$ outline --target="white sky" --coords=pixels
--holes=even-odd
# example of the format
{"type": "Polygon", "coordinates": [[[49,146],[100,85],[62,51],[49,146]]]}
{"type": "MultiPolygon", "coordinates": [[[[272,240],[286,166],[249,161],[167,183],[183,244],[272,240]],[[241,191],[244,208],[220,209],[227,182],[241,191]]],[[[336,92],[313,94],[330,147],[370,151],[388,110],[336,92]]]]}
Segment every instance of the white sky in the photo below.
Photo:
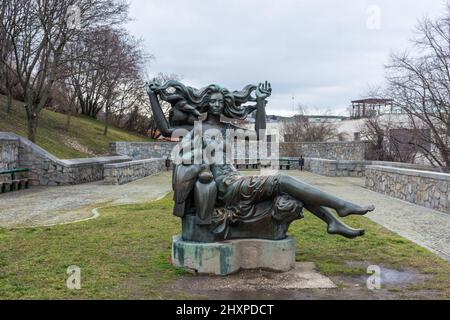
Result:
{"type": "Polygon", "coordinates": [[[131,0],[131,16],[134,20],[127,25],[133,36],[143,39],[147,50],[156,57],[149,67],[151,76],[159,72],[180,74],[184,83],[199,88],[215,82],[232,90],[242,89],[247,84],[269,80],[272,84],[274,92],[269,101],[268,110],[270,114],[289,115],[293,113],[292,96],[296,105],[300,103],[313,108],[329,109],[333,114],[344,114],[351,100],[362,97],[370,86],[384,84],[384,66],[388,61],[390,52],[406,50],[418,18],[425,16],[437,17],[444,11],[444,0],[252,0],[131,0]],[[376,12],[379,8],[380,19],[376,19],[376,12]]]}

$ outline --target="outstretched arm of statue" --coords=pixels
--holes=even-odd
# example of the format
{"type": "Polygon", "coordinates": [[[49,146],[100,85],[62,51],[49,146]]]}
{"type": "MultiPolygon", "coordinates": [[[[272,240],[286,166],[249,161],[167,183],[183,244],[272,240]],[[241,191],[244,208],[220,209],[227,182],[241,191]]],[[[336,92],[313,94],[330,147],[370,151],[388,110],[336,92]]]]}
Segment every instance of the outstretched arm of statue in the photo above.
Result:
{"type": "Polygon", "coordinates": [[[150,83],[147,90],[149,97],[152,110],[155,120],[157,126],[159,130],[164,137],[171,137],[175,129],[170,127],[159,102],[157,95],[156,84],[154,83],[150,83]]]}
{"type": "Polygon", "coordinates": [[[267,102],[266,99],[271,96],[272,92],[271,84],[266,81],[265,83],[260,83],[256,91],[257,105],[256,118],[255,129],[257,133],[258,140],[265,136],[266,124],[266,110],[265,110],[267,102]],[[261,136],[260,136],[263,132],[260,132],[262,129],[265,133],[261,136]]]}

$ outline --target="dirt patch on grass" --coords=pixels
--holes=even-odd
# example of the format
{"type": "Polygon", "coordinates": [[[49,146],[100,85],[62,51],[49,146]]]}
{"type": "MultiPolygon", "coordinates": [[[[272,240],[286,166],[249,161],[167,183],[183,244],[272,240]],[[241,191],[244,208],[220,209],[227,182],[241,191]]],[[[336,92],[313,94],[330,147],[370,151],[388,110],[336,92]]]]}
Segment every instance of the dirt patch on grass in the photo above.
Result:
{"type": "MultiPolygon", "coordinates": [[[[415,290],[411,288],[419,284],[432,280],[434,276],[422,274],[416,270],[411,268],[402,271],[381,267],[381,289],[375,290],[369,290],[366,284],[369,274],[348,276],[340,275],[329,277],[338,287],[325,289],[309,288],[294,289],[290,282],[289,275],[260,270],[244,271],[227,277],[207,276],[199,276],[191,275],[178,280],[169,286],[168,290],[175,296],[183,293],[190,292],[192,298],[218,300],[253,300],[333,300],[337,299],[350,300],[384,300],[407,299],[444,299],[441,292],[433,290],[415,290]]],[[[360,266],[367,264],[364,262],[356,263],[352,261],[348,264],[360,266]]]]}

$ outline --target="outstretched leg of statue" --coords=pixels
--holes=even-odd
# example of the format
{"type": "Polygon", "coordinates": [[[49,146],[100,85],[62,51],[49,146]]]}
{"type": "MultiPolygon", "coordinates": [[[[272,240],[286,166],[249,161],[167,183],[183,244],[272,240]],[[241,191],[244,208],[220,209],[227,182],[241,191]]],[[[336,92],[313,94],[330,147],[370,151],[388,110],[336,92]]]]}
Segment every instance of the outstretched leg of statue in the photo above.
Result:
{"type": "Polygon", "coordinates": [[[360,229],[355,229],[351,228],[341,221],[328,209],[324,207],[311,205],[304,206],[305,208],[312,213],[317,217],[327,223],[328,227],[328,234],[335,234],[340,235],[352,239],[364,235],[364,230],[360,229]]]}
{"type": "Polygon", "coordinates": [[[364,215],[375,209],[374,206],[362,206],[340,199],[302,182],[289,176],[282,176],[280,180],[280,192],[286,193],[307,205],[314,206],[321,206],[335,209],[340,217],[345,217],[349,215],[364,215]]]}

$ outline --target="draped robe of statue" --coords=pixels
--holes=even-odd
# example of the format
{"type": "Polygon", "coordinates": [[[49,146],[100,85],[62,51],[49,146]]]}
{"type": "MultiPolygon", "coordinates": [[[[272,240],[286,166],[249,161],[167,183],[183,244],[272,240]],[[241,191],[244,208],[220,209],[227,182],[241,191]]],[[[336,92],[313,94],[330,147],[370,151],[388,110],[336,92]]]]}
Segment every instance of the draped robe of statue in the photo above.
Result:
{"type": "MultiPolygon", "coordinates": [[[[184,220],[183,231],[184,240],[218,240],[255,237],[264,239],[279,240],[284,239],[290,223],[303,217],[303,204],[299,201],[286,194],[281,193],[279,189],[279,176],[245,176],[238,172],[232,164],[213,164],[208,167],[194,164],[179,164],[174,167],[173,184],[175,205],[174,214],[184,220]],[[206,169],[213,175],[203,179],[201,173],[206,169]]],[[[217,142],[204,135],[201,151],[209,145],[219,143],[224,150],[224,157],[226,157],[224,141],[217,142]]],[[[181,146],[193,144],[192,131],[181,141],[181,146]]],[[[179,156],[194,159],[195,148],[190,154],[179,156]]],[[[233,129],[233,126],[229,125],[229,129],[233,129]]]]}

